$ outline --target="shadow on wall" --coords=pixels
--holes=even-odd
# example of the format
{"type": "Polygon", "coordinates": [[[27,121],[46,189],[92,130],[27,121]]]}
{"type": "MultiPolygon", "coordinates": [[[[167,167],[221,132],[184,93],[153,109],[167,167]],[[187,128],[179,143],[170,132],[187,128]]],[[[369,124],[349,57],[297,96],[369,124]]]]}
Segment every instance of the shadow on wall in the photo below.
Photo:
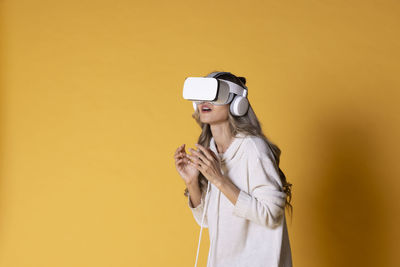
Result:
{"type": "Polygon", "coordinates": [[[315,243],[315,253],[323,263],[323,267],[389,266],[390,238],[390,231],[386,222],[390,219],[389,201],[384,192],[391,177],[382,177],[379,172],[383,166],[378,165],[379,152],[373,130],[375,126],[368,123],[368,118],[351,118],[344,115],[335,119],[327,119],[316,132],[321,139],[316,162],[320,163],[316,170],[317,176],[313,179],[315,192],[312,193],[313,199],[308,203],[314,218],[312,223],[315,243]]]}

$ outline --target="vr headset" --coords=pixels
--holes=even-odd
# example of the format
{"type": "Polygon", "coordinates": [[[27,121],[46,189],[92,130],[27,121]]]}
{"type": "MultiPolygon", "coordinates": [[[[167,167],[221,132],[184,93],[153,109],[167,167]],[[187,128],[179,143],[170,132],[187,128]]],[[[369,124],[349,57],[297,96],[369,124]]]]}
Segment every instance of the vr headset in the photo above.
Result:
{"type": "Polygon", "coordinates": [[[204,77],[187,77],[184,82],[183,93],[183,98],[187,100],[193,101],[193,105],[195,112],[197,109],[197,105],[203,102],[209,102],[214,105],[221,105],[230,104],[230,111],[233,116],[243,116],[247,112],[249,105],[247,94],[248,91],[246,86],[242,86],[227,80],[217,79],[218,76],[229,73],[230,72],[214,72],[204,77]]]}

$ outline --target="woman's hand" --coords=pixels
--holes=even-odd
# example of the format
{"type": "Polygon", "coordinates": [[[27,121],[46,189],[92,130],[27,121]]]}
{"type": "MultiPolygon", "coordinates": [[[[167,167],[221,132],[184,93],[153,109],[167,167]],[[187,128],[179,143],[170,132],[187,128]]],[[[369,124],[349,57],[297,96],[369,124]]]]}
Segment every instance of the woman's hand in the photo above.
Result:
{"type": "Polygon", "coordinates": [[[221,182],[224,178],[221,169],[221,164],[219,159],[213,151],[204,147],[199,144],[195,144],[201,152],[197,151],[193,149],[189,148],[189,151],[195,155],[187,155],[190,160],[190,165],[194,167],[198,170],[211,182],[215,184],[221,182]]]}
{"type": "Polygon", "coordinates": [[[185,144],[182,145],[176,149],[174,156],[175,160],[175,165],[178,172],[185,182],[187,184],[188,184],[194,181],[198,178],[199,172],[195,167],[189,164],[189,160],[185,151],[185,144]]]}

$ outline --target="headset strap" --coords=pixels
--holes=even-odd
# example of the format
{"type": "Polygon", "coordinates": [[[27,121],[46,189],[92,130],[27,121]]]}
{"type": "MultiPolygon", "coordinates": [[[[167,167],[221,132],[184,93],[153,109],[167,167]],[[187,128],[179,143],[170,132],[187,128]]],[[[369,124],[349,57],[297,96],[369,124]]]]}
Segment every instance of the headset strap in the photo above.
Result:
{"type": "Polygon", "coordinates": [[[237,84],[227,80],[220,79],[218,79],[223,81],[229,84],[230,92],[240,96],[246,97],[247,95],[247,89],[246,89],[241,86],[237,84]]]}

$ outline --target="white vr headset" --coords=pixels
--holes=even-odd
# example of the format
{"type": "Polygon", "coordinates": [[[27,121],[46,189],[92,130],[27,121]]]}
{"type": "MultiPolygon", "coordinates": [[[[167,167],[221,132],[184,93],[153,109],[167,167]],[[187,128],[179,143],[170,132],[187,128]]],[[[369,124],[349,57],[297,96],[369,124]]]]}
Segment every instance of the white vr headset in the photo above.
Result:
{"type": "Polygon", "coordinates": [[[193,101],[193,106],[196,112],[197,105],[203,102],[209,102],[214,105],[221,105],[230,104],[230,111],[233,116],[243,116],[247,112],[249,105],[247,97],[247,88],[245,85],[244,87],[230,81],[221,79],[217,79],[217,77],[230,72],[214,72],[204,77],[187,77],[185,80],[183,90],[183,98],[187,100],[193,101]]]}

